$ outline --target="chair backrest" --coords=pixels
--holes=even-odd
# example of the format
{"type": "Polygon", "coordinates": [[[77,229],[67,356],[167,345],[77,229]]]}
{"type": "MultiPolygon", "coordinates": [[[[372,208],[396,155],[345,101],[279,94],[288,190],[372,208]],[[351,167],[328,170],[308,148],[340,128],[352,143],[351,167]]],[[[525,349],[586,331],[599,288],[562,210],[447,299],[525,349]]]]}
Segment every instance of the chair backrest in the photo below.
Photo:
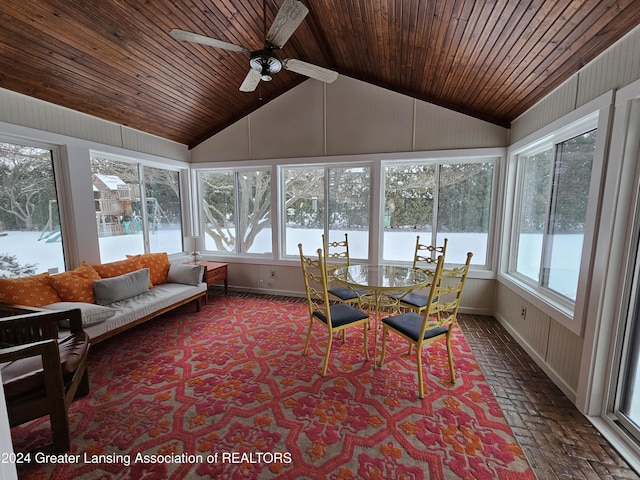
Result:
{"type": "Polygon", "coordinates": [[[302,243],[298,244],[308,307],[310,316],[312,316],[314,311],[320,311],[325,315],[328,321],[328,326],[331,330],[331,316],[329,307],[330,303],[328,289],[328,276],[326,272],[326,265],[322,249],[317,250],[317,258],[308,257],[304,255],[302,243]]]}
{"type": "Polygon", "coordinates": [[[471,260],[473,254],[468,252],[465,264],[461,266],[448,269],[444,269],[444,259],[442,255],[438,257],[437,264],[432,285],[430,291],[428,304],[429,306],[425,311],[423,320],[422,331],[423,337],[425,331],[431,328],[440,327],[449,327],[457,321],[457,315],[465,282],[468,274],[471,260]]]}
{"type": "Polygon", "coordinates": [[[420,242],[420,236],[418,235],[416,239],[416,244],[414,253],[413,268],[418,268],[425,269],[425,264],[431,268],[437,261],[437,256],[441,255],[445,259],[448,240],[449,239],[445,238],[442,246],[438,246],[422,244],[420,242]]]}
{"type": "Polygon", "coordinates": [[[344,240],[340,241],[335,241],[329,242],[323,233],[322,236],[323,253],[325,260],[325,264],[332,263],[337,263],[349,266],[350,264],[350,260],[348,238],[348,234],[344,233],[344,240]]]}

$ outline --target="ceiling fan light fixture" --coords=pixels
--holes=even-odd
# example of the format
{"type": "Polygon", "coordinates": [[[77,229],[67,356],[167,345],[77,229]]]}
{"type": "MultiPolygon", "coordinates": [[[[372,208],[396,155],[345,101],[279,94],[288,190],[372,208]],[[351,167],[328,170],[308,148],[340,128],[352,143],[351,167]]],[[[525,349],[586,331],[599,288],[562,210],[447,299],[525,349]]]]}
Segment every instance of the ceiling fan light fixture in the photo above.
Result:
{"type": "Polygon", "coordinates": [[[282,70],[282,62],[268,49],[264,49],[252,53],[250,61],[251,68],[259,72],[261,80],[266,81],[272,81],[272,75],[282,70]]]}

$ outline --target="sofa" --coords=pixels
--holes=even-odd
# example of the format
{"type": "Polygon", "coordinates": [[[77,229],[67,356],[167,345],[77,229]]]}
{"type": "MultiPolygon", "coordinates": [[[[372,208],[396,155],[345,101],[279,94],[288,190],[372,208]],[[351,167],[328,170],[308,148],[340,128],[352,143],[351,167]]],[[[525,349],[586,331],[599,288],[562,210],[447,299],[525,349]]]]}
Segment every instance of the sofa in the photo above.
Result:
{"type": "MultiPolygon", "coordinates": [[[[0,279],[0,302],[34,310],[59,311],[78,309],[82,312],[82,326],[89,336],[91,344],[96,344],[179,306],[191,303],[199,310],[207,295],[207,284],[203,282],[203,266],[186,264],[179,261],[171,262],[165,252],[128,256],[124,260],[91,266],[85,262],[77,268],[68,272],[52,275],[46,273],[20,278],[0,279]]],[[[59,325],[59,337],[66,337],[69,333],[69,323],[62,320],[59,325]]]]}

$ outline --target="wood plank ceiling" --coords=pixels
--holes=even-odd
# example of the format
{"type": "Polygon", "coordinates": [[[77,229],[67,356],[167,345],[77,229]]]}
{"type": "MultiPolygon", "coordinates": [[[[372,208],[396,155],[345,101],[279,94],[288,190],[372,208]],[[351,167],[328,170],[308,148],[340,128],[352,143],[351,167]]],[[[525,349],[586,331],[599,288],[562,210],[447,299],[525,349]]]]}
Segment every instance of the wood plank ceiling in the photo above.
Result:
{"type": "MultiPolygon", "coordinates": [[[[249,70],[248,55],[176,40],[168,34],[172,27],[194,32],[256,50],[263,47],[264,30],[269,28],[283,0],[99,0],[1,0],[0,15],[0,87],[148,132],[192,147],[307,79],[297,73],[282,71],[250,93],[237,90],[249,70]]],[[[310,12],[281,51],[280,58],[296,58],[334,70],[338,73],[505,126],[630,30],[640,23],[640,0],[302,0],[310,12]]]]}

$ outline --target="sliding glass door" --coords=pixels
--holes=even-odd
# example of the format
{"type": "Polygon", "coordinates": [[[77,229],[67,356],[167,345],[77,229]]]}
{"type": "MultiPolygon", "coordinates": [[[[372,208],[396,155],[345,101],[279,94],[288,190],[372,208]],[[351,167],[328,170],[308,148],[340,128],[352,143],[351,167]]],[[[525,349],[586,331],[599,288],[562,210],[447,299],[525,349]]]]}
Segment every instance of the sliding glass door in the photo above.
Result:
{"type": "Polygon", "coordinates": [[[620,367],[618,377],[617,388],[613,402],[614,416],[624,429],[640,443],[640,302],[640,248],[636,248],[634,275],[629,297],[629,305],[625,328],[621,331],[623,332],[619,360],[620,367]]]}

